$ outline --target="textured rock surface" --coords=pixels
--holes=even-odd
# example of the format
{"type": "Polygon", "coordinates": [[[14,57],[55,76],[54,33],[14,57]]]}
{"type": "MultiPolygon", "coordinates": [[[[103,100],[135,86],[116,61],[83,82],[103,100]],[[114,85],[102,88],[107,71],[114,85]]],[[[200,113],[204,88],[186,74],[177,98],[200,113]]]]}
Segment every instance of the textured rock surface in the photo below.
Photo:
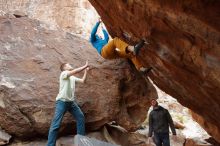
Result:
{"type": "MultiPolygon", "coordinates": [[[[206,1],[208,0],[200,0],[196,1],[192,0],[187,1],[181,0],[176,1],[170,0],[148,0],[144,1],[136,0],[89,0],[101,16],[110,33],[113,37],[117,36],[124,39],[128,43],[132,44],[141,38],[144,38],[148,40],[150,44],[142,50],[140,56],[144,65],[153,67],[154,69],[150,75],[150,77],[159,88],[178,99],[181,104],[191,109],[196,113],[203,117],[204,120],[211,125],[215,125],[216,129],[220,129],[220,120],[217,118],[220,114],[220,44],[220,1],[216,0],[206,1]]],[[[211,127],[206,129],[215,139],[219,140],[219,136],[214,134],[210,131],[211,127]]]]}
{"type": "Polygon", "coordinates": [[[192,116],[195,120],[196,121],[205,129],[207,129],[207,131],[209,131],[211,135],[215,135],[216,140],[219,141],[220,141],[220,129],[216,126],[204,120],[204,118],[197,114],[191,111],[192,116]]]}
{"type": "Polygon", "coordinates": [[[208,143],[202,143],[198,141],[190,139],[186,139],[185,144],[184,146],[216,146],[208,143]]]}
{"type": "MultiPolygon", "coordinates": [[[[78,84],[76,96],[77,96],[77,101],[85,112],[87,129],[92,130],[99,128],[108,122],[114,120],[126,129],[131,130],[136,129],[146,117],[146,112],[149,106],[149,98],[156,97],[156,91],[149,81],[144,79],[128,64],[124,61],[119,60],[113,61],[105,61],[97,54],[96,50],[91,47],[87,41],[80,39],[62,31],[54,31],[46,30],[38,21],[32,20],[26,17],[16,18],[10,19],[2,17],[0,19],[0,85],[0,125],[4,130],[10,134],[21,137],[33,137],[36,135],[47,135],[48,129],[54,112],[55,98],[58,92],[58,78],[60,73],[59,68],[61,62],[68,62],[72,63],[74,67],[78,67],[84,64],[85,60],[88,59],[91,65],[91,69],[88,78],[87,83],[83,85],[78,84]]],[[[64,119],[63,125],[61,128],[61,133],[74,133],[73,119],[68,113],[64,119]]]]}
{"type": "Polygon", "coordinates": [[[98,16],[96,12],[89,2],[86,0],[15,0],[0,0],[0,15],[4,15],[5,13],[18,14],[24,14],[28,15],[28,17],[32,18],[37,19],[46,23],[48,28],[53,29],[61,28],[69,32],[82,35],[87,37],[91,30],[91,25],[93,25],[94,21],[96,21],[98,16]]]}

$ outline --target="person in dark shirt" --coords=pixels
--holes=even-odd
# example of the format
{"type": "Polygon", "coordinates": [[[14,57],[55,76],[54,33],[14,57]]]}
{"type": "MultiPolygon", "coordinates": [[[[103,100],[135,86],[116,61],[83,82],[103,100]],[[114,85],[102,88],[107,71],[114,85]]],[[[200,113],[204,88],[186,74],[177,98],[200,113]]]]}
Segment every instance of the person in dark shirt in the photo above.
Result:
{"type": "Polygon", "coordinates": [[[131,46],[126,43],[118,38],[116,36],[113,40],[109,41],[109,36],[106,30],[102,27],[103,35],[104,33],[104,38],[102,38],[98,35],[97,34],[97,30],[99,26],[101,23],[101,18],[96,24],[91,32],[90,41],[93,46],[102,57],[106,59],[126,58],[130,59],[133,63],[138,71],[145,72],[143,73],[148,73],[152,68],[153,67],[147,68],[145,68],[141,63],[138,57],[137,56],[141,48],[144,46],[145,42],[146,41],[142,40],[134,46],[131,46]]]}
{"type": "Polygon", "coordinates": [[[167,109],[166,109],[161,106],[159,106],[157,101],[155,100],[157,99],[152,99],[151,102],[152,107],[153,105],[153,109],[150,113],[149,116],[149,137],[152,137],[152,133],[154,136],[154,141],[156,145],[157,146],[170,146],[169,131],[169,127],[171,128],[173,135],[176,135],[176,132],[172,118],[170,114],[167,109]]]}

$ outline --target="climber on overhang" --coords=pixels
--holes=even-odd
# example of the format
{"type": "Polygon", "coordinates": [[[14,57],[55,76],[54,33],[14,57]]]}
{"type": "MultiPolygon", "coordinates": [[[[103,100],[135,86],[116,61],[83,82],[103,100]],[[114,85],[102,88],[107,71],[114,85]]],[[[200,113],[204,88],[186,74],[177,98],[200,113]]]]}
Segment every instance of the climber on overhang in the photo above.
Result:
{"type": "Polygon", "coordinates": [[[128,44],[116,37],[113,40],[109,41],[109,36],[106,30],[102,27],[102,29],[104,36],[104,40],[101,36],[97,35],[97,31],[99,26],[102,22],[100,18],[99,20],[94,27],[91,33],[90,40],[93,46],[103,58],[107,59],[126,58],[131,60],[135,66],[137,70],[143,73],[147,73],[146,74],[152,69],[152,67],[148,68],[145,68],[141,63],[137,56],[141,48],[144,46],[145,42],[144,40],[140,40],[135,46],[132,46],[128,44]]]}

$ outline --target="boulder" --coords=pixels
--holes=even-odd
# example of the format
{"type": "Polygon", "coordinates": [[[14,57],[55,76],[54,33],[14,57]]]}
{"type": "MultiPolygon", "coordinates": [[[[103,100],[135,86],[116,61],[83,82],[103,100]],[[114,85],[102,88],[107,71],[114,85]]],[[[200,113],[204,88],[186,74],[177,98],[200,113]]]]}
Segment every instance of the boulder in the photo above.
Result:
{"type": "Polygon", "coordinates": [[[120,126],[116,125],[106,125],[103,129],[103,134],[106,140],[111,143],[117,144],[123,146],[154,146],[153,142],[148,140],[147,135],[144,135],[136,131],[137,132],[128,132],[127,130],[120,126]]]}
{"type": "Polygon", "coordinates": [[[202,116],[199,115],[192,111],[191,112],[192,118],[198,123],[205,129],[208,131],[209,131],[210,135],[211,135],[216,139],[214,140],[220,141],[220,129],[218,129],[218,127],[206,121],[205,120],[202,116]]]}
{"type": "MultiPolygon", "coordinates": [[[[87,146],[89,145],[94,146],[92,145],[99,146],[120,146],[118,145],[113,144],[98,140],[94,138],[90,138],[85,136],[77,135],[74,137],[74,144],[76,145],[83,146],[87,146]]],[[[72,146],[74,146],[73,144],[72,146]]]]}
{"type": "Polygon", "coordinates": [[[36,19],[41,21],[45,23],[46,26],[50,29],[58,29],[60,28],[64,30],[78,35],[84,37],[88,37],[90,34],[92,27],[93,24],[98,18],[97,12],[95,10],[87,0],[58,0],[54,1],[36,0],[9,0],[5,1],[0,1],[0,15],[4,15],[5,13],[9,13],[19,18],[20,17],[25,17],[27,16],[33,19],[36,19]]]}
{"type": "MultiPolygon", "coordinates": [[[[80,67],[88,60],[91,67],[85,84],[77,84],[76,93],[76,100],[81,107],[86,117],[86,127],[87,131],[100,129],[103,125],[111,121],[115,121],[127,130],[133,130],[137,129],[146,117],[150,103],[149,99],[153,97],[157,97],[156,91],[152,84],[135,70],[133,66],[129,64],[124,60],[105,60],[101,58],[93,47],[85,40],[74,36],[61,30],[47,30],[42,23],[36,20],[32,20],[26,17],[16,18],[12,18],[0,17],[0,101],[0,125],[5,131],[13,136],[24,138],[36,137],[36,135],[47,136],[48,130],[54,113],[55,99],[58,92],[60,70],[59,69],[61,63],[68,62],[75,67],[80,67]]],[[[64,118],[60,131],[61,134],[71,134],[75,133],[75,123],[74,119],[70,114],[66,114],[64,118]]],[[[82,73],[75,75],[82,78],[82,73]]]]}
{"type": "Polygon", "coordinates": [[[145,39],[148,43],[140,52],[140,58],[145,66],[149,66],[153,67],[150,77],[158,87],[175,98],[184,106],[189,108],[201,116],[208,123],[214,128],[205,128],[218,142],[220,138],[218,135],[213,135],[211,129],[217,128],[219,132],[220,126],[220,120],[216,117],[219,117],[220,113],[220,59],[220,1],[216,0],[211,1],[201,0],[197,1],[191,0],[186,1],[184,0],[175,1],[169,0],[148,0],[144,1],[136,0],[89,0],[101,17],[112,37],[118,37],[130,44],[133,45],[141,39],[145,39]]]}

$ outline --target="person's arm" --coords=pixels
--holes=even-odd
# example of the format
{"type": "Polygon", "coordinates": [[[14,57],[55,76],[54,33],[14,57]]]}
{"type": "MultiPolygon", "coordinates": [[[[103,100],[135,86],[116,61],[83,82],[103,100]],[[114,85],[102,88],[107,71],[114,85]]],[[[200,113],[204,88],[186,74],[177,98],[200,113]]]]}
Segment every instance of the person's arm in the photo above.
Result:
{"type": "Polygon", "coordinates": [[[151,137],[152,137],[153,129],[153,124],[152,113],[150,113],[149,116],[149,131],[148,136],[151,137]]]}
{"type": "Polygon", "coordinates": [[[108,42],[109,40],[109,36],[107,32],[103,27],[102,30],[104,35],[104,39],[108,42]]]}
{"type": "Polygon", "coordinates": [[[168,110],[167,112],[167,116],[169,125],[174,136],[175,134],[176,136],[176,132],[174,124],[171,116],[168,110]]]}
{"type": "Polygon", "coordinates": [[[84,74],[82,78],[76,78],[76,82],[85,83],[87,77],[87,73],[89,69],[90,68],[86,68],[84,74]]]}
{"type": "Polygon", "coordinates": [[[70,71],[68,71],[67,76],[68,77],[73,75],[82,71],[88,67],[88,61],[86,61],[86,64],[84,66],[74,69],[70,71]]]}
{"type": "Polygon", "coordinates": [[[97,30],[101,22],[100,19],[93,28],[91,32],[90,39],[91,42],[94,42],[96,38],[96,36],[95,36],[97,32],[97,30]]]}

